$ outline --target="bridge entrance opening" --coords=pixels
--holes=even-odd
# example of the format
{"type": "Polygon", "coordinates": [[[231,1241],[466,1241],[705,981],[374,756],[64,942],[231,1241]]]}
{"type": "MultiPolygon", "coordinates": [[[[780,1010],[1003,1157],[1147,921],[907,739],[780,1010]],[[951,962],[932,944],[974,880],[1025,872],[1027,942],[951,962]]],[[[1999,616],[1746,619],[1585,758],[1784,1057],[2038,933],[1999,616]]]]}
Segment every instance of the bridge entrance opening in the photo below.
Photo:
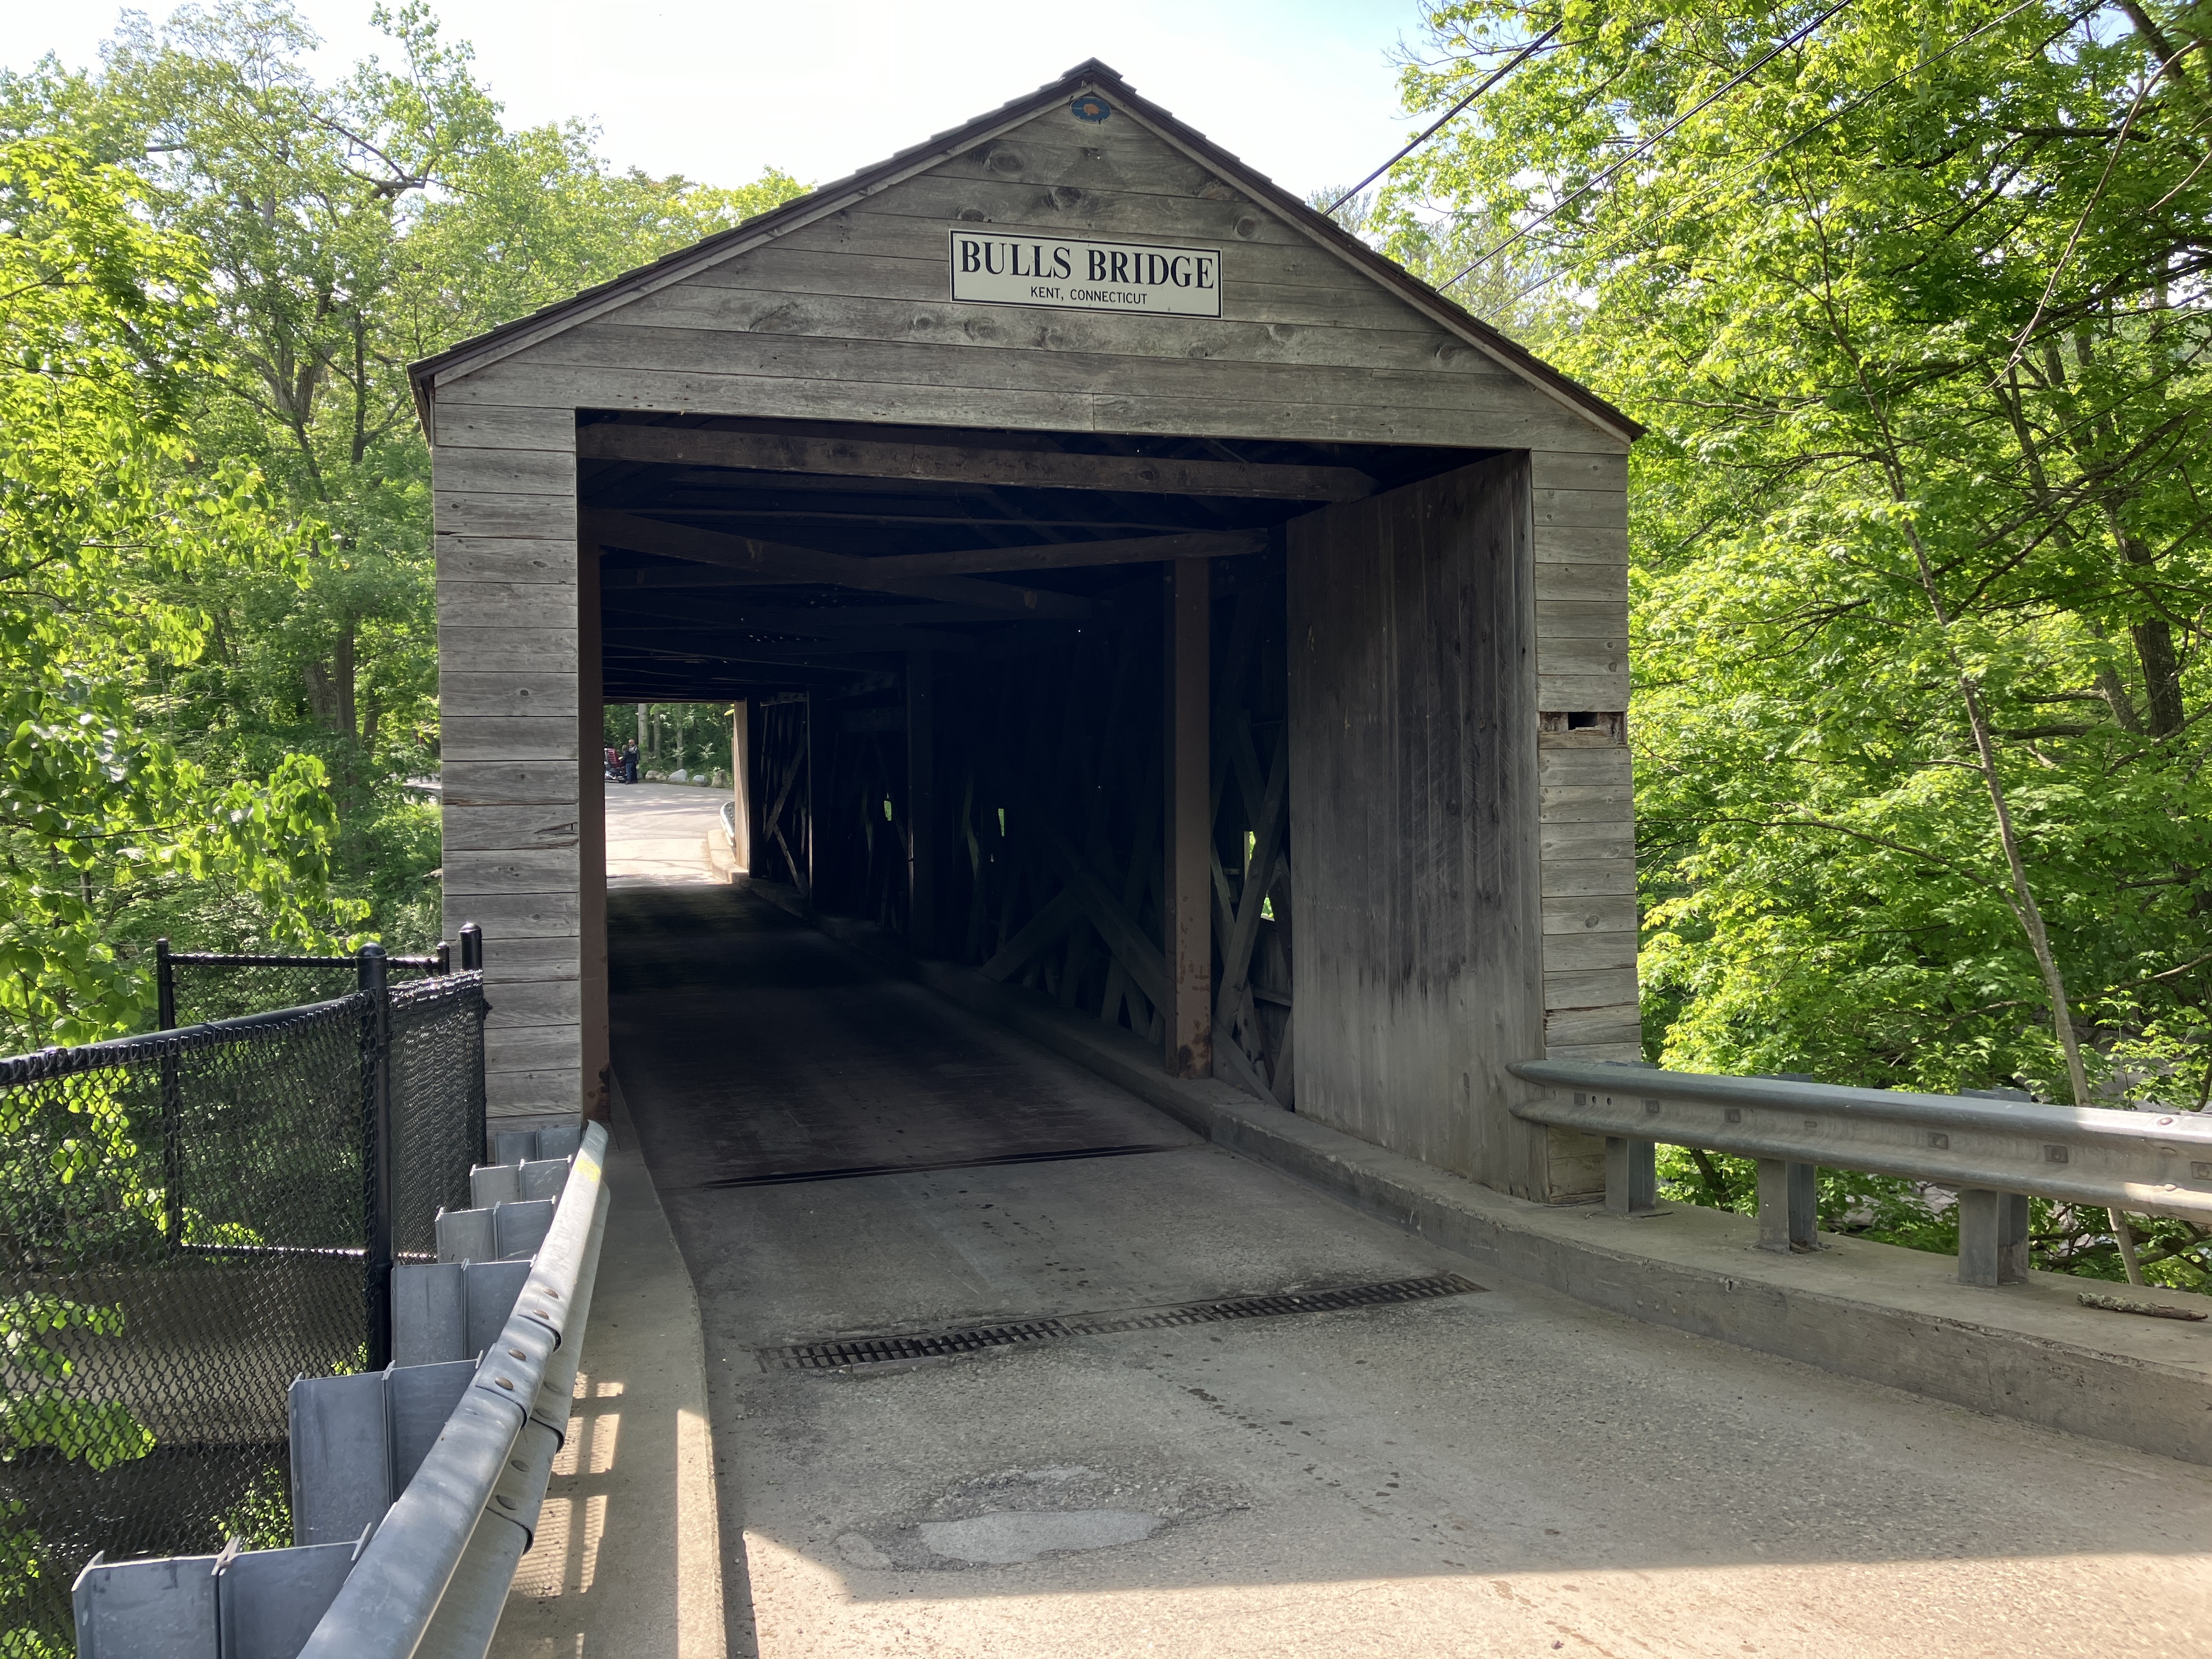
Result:
{"type": "Polygon", "coordinates": [[[1296,1101],[1287,526],[1305,515],[1469,465],[1481,455],[1434,447],[1247,441],[586,415],[576,438],[581,525],[596,544],[601,696],[609,702],[703,701],[731,708],[733,787],[720,849],[732,868],[791,908],[878,929],[917,957],[968,966],[994,981],[1027,986],[1155,1045],[1172,1072],[1219,1074],[1283,1106],[1296,1101]]]}

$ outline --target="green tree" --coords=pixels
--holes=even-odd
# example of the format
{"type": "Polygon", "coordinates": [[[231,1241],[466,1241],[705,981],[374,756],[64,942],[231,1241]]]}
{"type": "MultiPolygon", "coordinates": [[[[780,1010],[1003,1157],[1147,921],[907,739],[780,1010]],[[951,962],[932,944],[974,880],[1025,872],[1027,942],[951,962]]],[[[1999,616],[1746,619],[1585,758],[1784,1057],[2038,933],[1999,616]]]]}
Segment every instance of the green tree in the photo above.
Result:
{"type": "Polygon", "coordinates": [[[251,908],[270,936],[311,945],[347,919],[325,890],[331,811],[321,767],[310,757],[283,758],[263,780],[214,777],[147,727],[137,694],[147,674],[189,667],[207,645],[208,617],[173,597],[179,587],[220,577],[286,580],[298,565],[297,538],[251,465],[204,460],[184,428],[192,378],[210,367],[198,345],[211,306],[191,240],[148,225],[136,181],[61,144],[20,140],[0,147],[0,1030],[12,1045],[103,1037],[137,1021],[148,987],[109,942],[119,915],[190,886],[210,887],[251,908]]]}
{"type": "MultiPolygon", "coordinates": [[[[1479,243],[1476,268],[1534,250],[1557,271],[1540,328],[1547,351],[1654,426],[1634,459],[1632,580],[1646,1006],[1655,1057],[1686,1069],[1809,1072],[1832,1080],[1946,1089],[2019,1084],[2069,1103],[2203,1103],[2211,1078],[2212,801],[2206,790],[2204,626],[2212,591],[2204,443],[2212,418],[2208,53],[2187,10],[1863,0],[1849,6],[1453,4],[1432,18],[1440,58],[1406,72],[1415,105],[1435,107],[1519,42],[1559,22],[1559,35],[1410,168],[1392,199],[1479,243]]],[[[2045,1255],[2118,1270],[2129,1232],[2090,1216],[2045,1218],[2045,1255]]],[[[2155,1255],[2202,1243],[2191,1229],[2160,1223],[2155,1255]]]]}
{"type": "MultiPolygon", "coordinates": [[[[181,595],[210,618],[206,649],[142,689],[179,746],[218,775],[251,775],[296,751],[322,761],[338,809],[332,876],[390,943],[425,945],[438,929],[436,811],[408,781],[436,771],[436,661],[428,459],[404,374],[405,364],[776,204],[800,187],[772,168],[750,186],[726,190],[608,168],[580,124],[507,131],[465,46],[447,41],[424,5],[377,10],[395,61],[367,60],[335,82],[319,82],[306,64],[316,36],[279,0],[230,0],[179,10],[162,24],[128,17],[97,72],[73,73],[53,63],[0,83],[0,130],[63,136],[146,174],[151,216],[202,249],[216,300],[195,342],[209,368],[183,416],[198,448],[251,464],[303,526],[297,573],[208,572],[181,595]]],[[[168,919],[180,935],[213,943],[234,936],[230,918],[212,908],[168,919]]]]}

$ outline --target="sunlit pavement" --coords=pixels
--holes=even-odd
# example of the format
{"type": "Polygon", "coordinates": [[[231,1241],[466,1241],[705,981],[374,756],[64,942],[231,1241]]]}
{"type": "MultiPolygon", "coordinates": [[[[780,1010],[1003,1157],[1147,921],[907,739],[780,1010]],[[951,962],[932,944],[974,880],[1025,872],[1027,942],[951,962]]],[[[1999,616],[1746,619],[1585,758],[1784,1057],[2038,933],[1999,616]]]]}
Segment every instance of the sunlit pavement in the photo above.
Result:
{"type": "Polygon", "coordinates": [[[729,794],[727,790],[643,782],[635,785],[605,784],[608,882],[610,886],[653,884],[714,883],[722,879],[708,864],[704,841],[708,834],[720,834],[720,807],[729,794]]]}

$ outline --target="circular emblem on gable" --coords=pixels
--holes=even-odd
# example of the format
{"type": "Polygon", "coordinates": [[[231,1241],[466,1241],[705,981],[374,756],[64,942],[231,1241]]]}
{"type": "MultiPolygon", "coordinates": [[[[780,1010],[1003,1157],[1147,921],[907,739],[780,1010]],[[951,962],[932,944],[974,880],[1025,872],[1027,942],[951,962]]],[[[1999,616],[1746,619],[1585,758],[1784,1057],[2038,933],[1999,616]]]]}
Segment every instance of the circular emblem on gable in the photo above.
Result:
{"type": "Polygon", "coordinates": [[[1103,99],[1094,94],[1083,94],[1072,100],[1071,109],[1076,118],[1091,123],[1104,122],[1113,112],[1103,99]]]}

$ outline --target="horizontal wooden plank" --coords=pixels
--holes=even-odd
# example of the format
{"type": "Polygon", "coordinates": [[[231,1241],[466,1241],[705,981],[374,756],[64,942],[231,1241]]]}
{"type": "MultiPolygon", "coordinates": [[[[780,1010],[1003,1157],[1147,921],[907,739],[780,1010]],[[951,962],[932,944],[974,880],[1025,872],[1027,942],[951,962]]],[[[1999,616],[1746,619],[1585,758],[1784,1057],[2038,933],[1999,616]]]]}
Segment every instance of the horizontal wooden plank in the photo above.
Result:
{"type": "Polygon", "coordinates": [[[1566,898],[1601,895],[1633,895],[1637,891],[1636,872],[1633,859],[1625,857],[1592,859],[1547,858],[1540,862],[1540,884],[1542,896],[1566,898]]]}
{"type": "Polygon", "coordinates": [[[1630,682],[1626,670],[1613,675],[1577,675],[1545,672],[1539,666],[1538,693],[1540,708],[1548,711],[1622,712],[1630,705],[1630,682]]]}
{"type": "Polygon", "coordinates": [[[1601,1042],[1547,1046],[1547,1059],[1588,1063],[1634,1062],[1644,1057],[1641,1040],[1634,1042],[1601,1042]]]}
{"type": "Polygon", "coordinates": [[[1536,603],[1536,626],[1539,640],[1562,640],[1572,638],[1625,638],[1628,620],[1626,603],[1609,600],[1559,600],[1540,598],[1536,603]]]}
{"type": "MultiPolygon", "coordinates": [[[[525,892],[507,890],[466,890],[446,884],[444,909],[446,938],[458,939],[461,927],[473,921],[483,928],[487,942],[487,962],[496,941],[527,939],[550,941],[579,937],[581,900],[574,886],[548,892],[525,892]]],[[[559,948],[549,944],[544,949],[550,951],[559,948]]]]}
{"type": "Polygon", "coordinates": [[[1264,207],[1246,202],[1025,182],[987,180],[923,174],[863,202],[786,234],[798,246],[884,252],[934,246],[948,252],[947,231],[963,227],[1048,240],[1074,239],[1177,242],[1217,248],[1224,254],[1224,286],[1237,279],[1228,258],[1232,250],[1243,254],[1242,269],[1256,272],[1290,270],[1334,276],[1338,282],[1353,275],[1348,265],[1264,207]]]}
{"type": "Polygon", "coordinates": [[[1535,526],[1532,538],[1533,556],[1539,563],[1600,563],[1625,568],[1629,559],[1627,528],[1625,521],[1602,526],[1540,523],[1535,526]]]}
{"type": "MultiPolygon", "coordinates": [[[[943,242],[910,249],[903,255],[808,249],[779,240],[689,276],[673,288],[720,287],[746,293],[890,301],[927,305],[950,301],[950,273],[943,242]]],[[[1417,327],[1425,319],[1379,285],[1346,274],[1342,278],[1275,283],[1242,277],[1224,290],[1220,321],[1351,331],[1401,331],[1417,327]]],[[[1034,308],[977,305],[979,313],[994,314],[1034,308]]]]}
{"type": "Polygon", "coordinates": [[[1547,969],[1544,976],[1543,999],[1546,1010],[1608,1006],[1638,1002],[1638,980],[1632,965],[1590,970],[1563,971],[1547,969]]]}
{"type": "Polygon", "coordinates": [[[440,774],[444,805],[552,805],[576,803],[580,793],[580,768],[576,760],[476,762],[445,759],[440,774]]]}
{"type": "Polygon", "coordinates": [[[572,451],[575,428],[574,409],[566,406],[494,405],[450,409],[438,408],[435,450],[475,448],[501,450],[539,449],[559,453],[572,451]]]}
{"type": "Polygon", "coordinates": [[[983,404],[964,388],[894,383],[842,383],[831,397],[817,380],[658,370],[586,368],[544,360],[533,354],[510,360],[438,389],[441,400],[466,401],[483,394],[501,402],[524,392],[582,408],[748,417],[806,418],[972,427],[981,422],[1007,428],[1056,431],[1093,430],[1092,399],[1081,393],[1003,393],[983,404]]]}
{"type": "Polygon", "coordinates": [[[1088,144],[1055,135],[1042,123],[1030,123],[952,157],[929,170],[931,177],[994,183],[1011,181],[1121,191],[1132,193],[1195,197],[1209,186],[1223,197],[1236,199],[1236,193],[1202,163],[1146,135],[1148,143],[1088,144]]]}
{"type": "Polygon", "coordinates": [[[477,494],[573,496],[577,483],[574,450],[513,450],[442,447],[433,457],[433,483],[438,490],[477,494]]]}
{"type": "Polygon", "coordinates": [[[1545,1024],[1547,1047],[1558,1044],[1641,1042],[1640,1007],[1635,1003],[1611,1006],[1547,1011],[1545,1024]]]}
{"type": "Polygon", "coordinates": [[[565,761],[574,767],[579,760],[579,724],[574,717],[501,717],[470,715],[449,717],[441,722],[441,752],[447,760],[515,762],[565,761]]]}
{"type": "Polygon", "coordinates": [[[1638,936],[1635,932],[1587,932],[1545,935],[1543,945],[1544,965],[1547,972],[1587,971],[1621,966],[1632,967],[1637,960],[1638,936]]]}
{"type": "Polygon", "coordinates": [[[1542,932],[1547,936],[1571,936],[1589,933],[1635,933],[1639,917],[1635,898],[1630,895],[1594,896],[1573,897],[1547,897],[1542,900],[1542,932]]]}
{"type": "Polygon", "coordinates": [[[552,1024],[501,1028],[494,1018],[485,1029],[485,1058],[487,1071],[548,1071],[581,1066],[581,1030],[580,1024],[552,1024]]]}
{"type": "Polygon", "coordinates": [[[1623,564],[1558,564],[1538,562],[1534,567],[1534,587],[1537,600],[1604,600],[1626,605],[1626,567],[1623,564]]]}
{"type": "Polygon", "coordinates": [[[1572,860],[1631,859],[1634,850],[1633,825],[1626,822],[1602,823],[1573,823],[1539,824],[1540,856],[1548,864],[1553,859],[1572,860]]]}
{"type": "Polygon", "coordinates": [[[1626,822],[1633,817],[1633,793],[1631,784],[1625,781],[1602,785],[1545,786],[1540,791],[1540,816],[1544,823],[1596,822],[1626,822]]]}
{"type": "MultiPolygon", "coordinates": [[[[1536,640],[1536,665],[1540,679],[1554,677],[1626,679],[1628,671],[1627,642],[1624,625],[1607,636],[1591,637],[1547,629],[1540,623],[1536,640]]],[[[1540,706],[1547,710],[1559,707],[1547,699],[1540,706]]],[[[1615,620],[1625,624],[1625,617],[1615,620]]]]}
{"type": "Polygon", "coordinates": [[[520,629],[575,628],[578,616],[577,592],[574,584],[440,581],[436,591],[441,624],[453,627],[511,627],[520,629]]]}
{"type": "Polygon", "coordinates": [[[1033,569],[1086,568],[1111,564],[1162,562],[1188,557],[1237,557],[1266,551],[1273,537],[1266,530],[1176,534],[1012,548],[994,548],[932,554],[888,556],[878,561],[914,574],[1004,573],[1033,569]]]}
{"type": "Polygon", "coordinates": [[[1613,453],[1531,451],[1530,462],[1532,488],[1539,490],[1565,489],[1625,492],[1627,487],[1627,447],[1624,445],[1613,453]]]}
{"type": "Polygon", "coordinates": [[[558,495],[449,490],[440,489],[434,491],[434,524],[438,534],[523,537],[574,542],[577,507],[574,493],[558,495]]]}
{"type": "Polygon", "coordinates": [[[443,885],[449,911],[457,908],[457,902],[489,896],[531,893],[573,894],[579,889],[580,866],[577,848],[572,846],[526,851],[457,849],[446,855],[443,885]]]}
{"type": "Polygon", "coordinates": [[[1480,368],[1411,370],[1222,362],[1185,356],[1121,356],[1085,351],[990,349],[945,341],[836,341],[779,334],[644,326],[605,319],[580,324],[532,349],[532,359],[580,368],[717,373],[747,377],[795,377],[839,385],[896,383],[967,387],[977,392],[1087,391],[1099,398],[1340,405],[1412,414],[1411,402],[1429,416],[1474,411],[1513,428],[1521,445],[1549,439],[1565,446],[1597,440],[1597,434],[1551,400],[1480,368]]]}
{"type": "Polygon", "coordinates": [[[1079,454],[1049,450],[888,441],[599,422],[580,434],[580,451],[587,457],[679,465],[1002,486],[1328,501],[1356,500],[1374,492],[1375,479],[1349,468],[1079,454]]]}
{"type": "Polygon", "coordinates": [[[583,1103],[580,1063],[576,1067],[544,1071],[506,1070],[487,1074],[487,1119],[495,1128],[510,1123],[538,1124],[550,1119],[572,1122],[583,1103]]]}
{"type": "Polygon", "coordinates": [[[448,803],[441,813],[445,860],[450,872],[464,854],[576,848],[580,843],[580,812],[576,804],[558,803],[471,805],[448,803]]]}
{"type": "Polygon", "coordinates": [[[1340,315],[1320,325],[1154,314],[1132,314],[951,301],[940,294],[928,300],[794,294],[785,291],[680,283],[622,309],[624,324],[772,333],[818,338],[885,343],[917,342],[1025,351],[1081,352],[1146,358],[1187,357],[1212,362],[1443,371],[1487,377],[1509,395],[1525,395],[1510,373],[1454,335],[1400,306],[1393,314],[1351,325],[1340,315]]]}
{"type": "Polygon", "coordinates": [[[526,628],[460,625],[441,619],[437,635],[441,672],[519,671],[575,672],[578,666],[578,635],[575,628],[526,628]]]}
{"type": "Polygon", "coordinates": [[[579,676],[572,673],[465,670],[441,675],[439,702],[441,714],[447,717],[574,717],[579,709],[579,676]]]}
{"type": "Polygon", "coordinates": [[[1537,526],[1569,526],[1600,528],[1616,526],[1626,523],[1627,506],[1625,492],[1563,488],[1559,489],[1534,489],[1532,495],[1533,517],[1537,526]]]}
{"type": "Polygon", "coordinates": [[[895,562],[825,552],[672,524],[628,514],[592,512],[585,518],[586,532],[600,544],[760,573],[768,581],[823,583],[988,608],[1017,617],[1080,622],[1091,617],[1090,602],[1054,592],[954,575],[904,574],[893,568],[895,562]]]}
{"type": "MultiPolygon", "coordinates": [[[[507,983],[579,978],[582,941],[575,935],[519,935],[495,936],[488,932],[484,942],[487,981],[507,983]]],[[[447,932],[457,937],[457,924],[447,932]]]]}
{"type": "Polygon", "coordinates": [[[530,1026],[574,1025],[581,1019],[581,987],[580,980],[573,978],[505,981],[486,995],[493,1011],[487,1024],[487,1033],[530,1026]]]}
{"type": "Polygon", "coordinates": [[[1633,775],[1631,751],[1622,745],[1593,746],[1586,748],[1541,748],[1538,755],[1539,782],[1543,787],[1628,787],[1633,775]]]}
{"type": "Polygon", "coordinates": [[[577,547],[575,540],[532,537],[504,538],[449,533],[434,538],[437,571],[441,580],[454,581],[505,581],[574,583],[578,580],[577,547]]]}

